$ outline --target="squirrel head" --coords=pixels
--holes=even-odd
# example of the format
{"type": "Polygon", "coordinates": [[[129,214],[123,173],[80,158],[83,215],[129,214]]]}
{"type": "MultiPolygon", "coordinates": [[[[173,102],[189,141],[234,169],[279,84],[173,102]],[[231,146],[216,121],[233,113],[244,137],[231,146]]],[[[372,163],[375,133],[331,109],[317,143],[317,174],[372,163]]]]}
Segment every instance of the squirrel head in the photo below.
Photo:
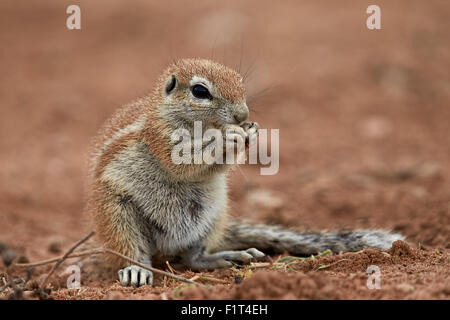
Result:
{"type": "Polygon", "coordinates": [[[183,122],[192,124],[196,121],[202,121],[205,125],[219,127],[225,124],[239,124],[247,120],[249,111],[246,103],[245,92],[242,77],[235,71],[218,63],[204,59],[182,59],[175,62],[169,66],[160,78],[159,85],[156,89],[155,96],[159,113],[166,119],[176,123],[183,122]]]}

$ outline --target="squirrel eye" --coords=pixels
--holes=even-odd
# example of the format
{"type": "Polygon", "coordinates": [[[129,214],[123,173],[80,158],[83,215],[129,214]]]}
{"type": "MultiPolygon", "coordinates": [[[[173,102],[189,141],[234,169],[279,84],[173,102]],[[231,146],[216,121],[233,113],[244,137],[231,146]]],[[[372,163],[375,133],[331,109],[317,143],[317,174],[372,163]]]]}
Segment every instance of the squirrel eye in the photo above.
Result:
{"type": "Polygon", "coordinates": [[[191,91],[194,96],[195,97],[201,99],[212,99],[212,96],[207,88],[202,85],[196,84],[191,89],[191,91]]]}

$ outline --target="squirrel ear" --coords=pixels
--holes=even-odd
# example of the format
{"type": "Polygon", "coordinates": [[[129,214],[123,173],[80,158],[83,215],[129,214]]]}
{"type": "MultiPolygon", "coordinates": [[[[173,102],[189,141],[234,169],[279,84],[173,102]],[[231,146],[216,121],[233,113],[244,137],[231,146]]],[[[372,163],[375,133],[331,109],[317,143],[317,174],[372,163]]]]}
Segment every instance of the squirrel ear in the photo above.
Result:
{"type": "Polygon", "coordinates": [[[173,75],[172,75],[170,80],[167,83],[165,89],[166,94],[170,94],[174,89],[176,85],[177,80],[175,76],[173,75]]]}

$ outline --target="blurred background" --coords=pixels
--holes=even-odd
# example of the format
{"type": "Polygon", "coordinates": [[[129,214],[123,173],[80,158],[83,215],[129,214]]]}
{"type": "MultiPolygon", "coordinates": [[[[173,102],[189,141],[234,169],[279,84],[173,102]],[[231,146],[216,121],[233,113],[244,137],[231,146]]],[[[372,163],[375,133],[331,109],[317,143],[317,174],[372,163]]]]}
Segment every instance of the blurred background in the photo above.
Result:
{"type": "Polygon", "coordinates": [[[409,241],[427,246],[450,247],[450,74],[450,4],[447,0],[413,1],[261,1],[99,1],[21,1],[1,0],[0,9],[0,241],[9,243],[34,259],[47,258],[52,242],[68,246],[89,230],[83,213],[86,152],[90,141],[102,123],[120,106],[148,93],[162,69],[174,58],[195,57],[209,58],[249,73],[247,84],[252,120],[259,122],[261,128],[280,128],[280,167],[277,176],[260,176],[258,166],[244,166],[230,174],[232,210],[234,216],[311,230],[365,227],[391,228],[406,235],[409,241]],[[366,8],[372,4],[380,5],[382,30],[366,29],[366,8]],[[66,8],[73,3],[81,7],[81,30],[68,30],[66,8]]]}

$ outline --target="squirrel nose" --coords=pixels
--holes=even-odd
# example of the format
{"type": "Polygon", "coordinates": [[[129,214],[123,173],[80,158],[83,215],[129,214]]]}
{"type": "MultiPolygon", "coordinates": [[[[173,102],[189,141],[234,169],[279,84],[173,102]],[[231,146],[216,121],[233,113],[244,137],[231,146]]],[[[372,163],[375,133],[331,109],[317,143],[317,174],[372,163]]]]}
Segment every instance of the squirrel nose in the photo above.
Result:
{"type": "Polygon", "coordinates": [[[236,110],[233,115],[233,116],[237,123],[241,123],[246,120],[247,120],[249,113],[248,109],[245,105],[245,107],[239,110],[236,110]]]}

